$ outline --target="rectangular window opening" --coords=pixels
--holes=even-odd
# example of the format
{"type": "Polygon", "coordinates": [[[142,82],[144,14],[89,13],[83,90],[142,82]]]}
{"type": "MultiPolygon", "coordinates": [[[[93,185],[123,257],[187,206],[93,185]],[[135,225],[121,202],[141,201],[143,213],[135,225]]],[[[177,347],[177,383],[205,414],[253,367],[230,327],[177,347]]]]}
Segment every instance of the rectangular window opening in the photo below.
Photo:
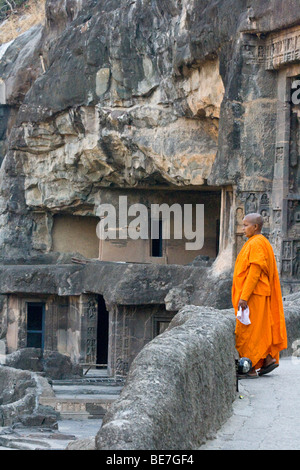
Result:
{"type": "Polygon", "coordinates": [[[163,249],[162,228],[162,219],[152,219],[151,222],[151,226],[152,232],[150,233],[158,233],[158,238],[151,238],[151,251],[150,255],[153,257],[162,257],[163,255],[163,249]]]}
{"type": "Polygon", "coordinates": [[[44,348],[44,335],[45,313],[45,303],[37,303],[31,302],[33,303],[27,303],[27,347],[32,347],[42,349],[44,348]]]}

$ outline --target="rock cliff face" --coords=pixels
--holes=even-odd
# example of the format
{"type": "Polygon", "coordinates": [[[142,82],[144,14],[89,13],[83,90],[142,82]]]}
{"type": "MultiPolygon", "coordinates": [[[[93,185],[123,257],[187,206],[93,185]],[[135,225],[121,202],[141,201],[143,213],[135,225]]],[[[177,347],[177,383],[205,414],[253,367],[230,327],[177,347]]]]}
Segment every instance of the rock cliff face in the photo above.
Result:
{"type": "Polygon", "coordinates": [[[1,339],[5,338],[10,352],[27,345],[28,298],[41,301],[40,315],[46,312],[46,340],[53,350],[60,348],[57,331],[68,337],[63,353],[76,352],[76,360],[96,363],[98,307],[105,301],[109,310],[110,342],[116,349],[106,351],[113,370],[127,370],[132,358],[143,345],[160,332],[184,304],[230,308],[230,276],[235,258],[243,243],[242,221],[245,213],[258,212],[264,217],[264,234],[273,244],[285,295],[300,290],[300,100],[294,98],[294,84],[300,83],[300,11],[296,0],[66,0],[46,0],[44,24],[34,26],[11,42],[0,46],[0,241],[1,339]],[[161,257],[149,243],[131,244],[119,238],[106,245],[96,237],[97,209],[102,202],[114,204],[121,192],[132,202],[143,202],[149,208],[152,196],[171,202],[177,197],[182,207],[186,200],[205,204],[205,252],[187,255],[174,237],[161,257]],[[80,266],[69,263],[74,251],[89,259],[78,261],[80,266]],[[120,252],[136,256],[133,261],[120,257],[120,252]],[[52,317],[62,321],[56,329],[52,317]]]}
{"type": "MultiPolygon", "coordinates": [[[[225,416],[233,397],[234,371],[230,363],[226,387],[219,381],[233,347],[233,311],[229,312],[225,327],[221,316],[198,305],[224,309],[230,306],[230,273],[235,257],[243,242],[241,224],[245,212],[260,212],[264,219],[264,233],[273,244],[285,295],[300,290],[300,105],[291,97],[292,83],[300,78],[300,8],[296,0],[46,0],[44,24],[34,26],[10,43],[0,45],[0,263],[0,337],[3,351],[12,352],[28,345],[28,302],[40,300],[40,318],[46,318],[45,337],[48,348],[69,354],[75,362],[95,363],[99,359],[97,320],[106,318],[110,337],[105,359],[113,373],[126,374],[133,358],[147,342],[160,333],[178,310],[192,304],[173,321],[169,330],[144,348],[129,373],[130,383],[97,437],[97,448],[112,448],[119,436],[122,449],[132,447],[131,423],[136,426],[133,440],[140,446],[172,448],[184,436],[181,449],[195,447],[208,433],[210,423],[217,427],[225,416]],[[171,196],[192,193],[193,201],[206,200],[211,251],[220,252],[215,262],[200,257],[188,266],[131,263],[117,264],[104,261],[71,264],[65,248],[76,229],[83,240],[92,238],[97,208],[101,202],[114,202],[120,189],[138,200],[146,200],[150,192],[168,191],[171,196]],[[199,432],[189,425],[190,408],[199,411],[195,419],[199,432]],[[151,387],[158,370],[163,388],[151,387]],[[78,230],[78,216],[87,221],[86,230],[78,230]],[[180,415],[181,429],[168,418],[180,415]],[[217,324],[213,334],[209,333],[211,323],[217,324]],[[146,405],[133,398],[146,397],[146,405]],[[105,302],[109,312],[99,312],[105,302]],[[144,412],[146,426],[140,428],[144,412]],[[125,419],[130,410],[133,422],[125,419]],[[171,343],[183,345],[179,351],[171,343]],[[206,426],[207,408],[211,415],[206,426]],[[157,432],[152,437],[153,421],[157,432]],[[164,406],[157,405],[157,395],[164,406]]],[[[8,402],[6,390],[0,390],[0,425],[22,420],[40,422],[43,409],[35,409],[36,397],[26,392],[25,403],[12,419],[10,412],[16,401],[8,402]]],[[[292,304],[286,304],[285,309],[290,318],[288,328],[293,344],[298,339],[299,315],[292,304]]],[[[31,388],[32,376],[20,370],[21,387],[31,388]]],[[[5,381],[14,374],[8,367],[0,369],[5,381]]],[[[173,260],[178,261],[179,249],[173,246],[173,260]]],[[[96,241],[96,255],[100,244],[96,241]]]]}
{"type": "Polygon", "coordinates": [[[7,115],[6,135],[9,139],[8,150],[1,170],[1,252],[4,257],[25,256],[37,251],[50,251],[52,214],[63,210],[78,214],[93,214],[101,187],[129,187],[161,185],[172,186],[203,185],[210,176],[213,163],[216,157],[220,109],[224,94],[224,79],[220,74],[221,45],[226,48],[230,47],[230,38],[235,32],[241,8],[234,6],[230,20],[224,23],[227,2],[169,1],[98,2],[97,1],[48,1],[46,5],[47,20],[44,26],[33,28],[13,42],[7,49],[0,63],[3,108],[7,115]]]}
{"type": "MultiPolygon", "coordinates": [[[[293,27],[300,22],[296,1],[265,2],[238,0],[124,0],[99,2],[91,0],[47,0],[46,5],[46,23],[29,30],[10,44],[1,46],[0,81],[1,110],[3,118],[0,131],[2,162],[0,177],[0,252],[2,259],[19,258],[51,251],[53,216],[61,212],[76,215],[95,215],[95,209],[101,200],[101,188],[208,188],[234,187],[231,220],[226,228],[229,237],[235,237],[236,210],[245,211],[249,197],[270,201],[273,185],[278,89],[278,72],[265,66],[257,52],[263,51],[270,32],[293,27]]],[[[276,213],[272,224],[272,211],[285,209],[271,202],[267,208],[267,233],[276,245],[278,237],[284,236],[284,225],[276,232],[276,213]]],[[[256,208],[261,212],[266,208],[258,202],[256,208]]]]}

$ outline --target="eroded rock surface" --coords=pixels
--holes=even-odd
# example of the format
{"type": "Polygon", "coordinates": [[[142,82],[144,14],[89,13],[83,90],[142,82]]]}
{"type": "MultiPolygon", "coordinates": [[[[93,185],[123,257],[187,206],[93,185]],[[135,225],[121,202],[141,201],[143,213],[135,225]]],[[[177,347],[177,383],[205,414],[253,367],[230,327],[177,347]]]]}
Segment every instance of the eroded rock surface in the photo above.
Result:
{"type": "Polygon", "coordinates": [[[168,329],[156,338],[141,351],[133,362],[125,385],[119,398],[108,411],[104,418],[102,427],[96,437],[96,449],[101,450],[160,450],[165,449],[172,450],[194,449],[218,428],[223,421],[229,416],[236,386],[235,369],[235,355],[233,335],[234,317],[232,311],[218,311],[210,308],[189,306],[184,308],[175,316],[168,329]]]}
{"type": "Polygon", "coordinates": [[[48,378],[55,380],[68,379],[74,378],[82,376],[82,367],[76,364],[72,363],[70,357],[59,353],[56,351],[49,351],[36,348],[22,348],[10,354],[5,355],[3,359],[3,365],[14,368],[28,371],[41,372],[48,378]]]}
{"type": "Polygon", "coordinates": [[[26,426],[55,426],[59,415],[51,408],[47,406],[43,406],[39,404],[39,397],[54,396],[54,392],[46,379],[32,372],[15,369],[10,367],[0,366],[0,427],[10,426],[17,423],[20,423],[26,426]]]}
{"type": "MultiPolygon", "coordinates": [[[[237,0],[163,0],[105,1],[46,0],[46,23],[31,29],[9,44],[1,46],[0,77],[0,91],[3,122],[0,131],[2,166],[0,176],[0,254],[5,260],[48,253],[53,249],[52,242],[53,216],[58,213],[87,216],[94,215],[105,188],[206,188],[234,186],[237,210],[247,209],[248,197],[255,193],[260,197],[265,193],[268,201],[272,189],[278,94],[278,76],[274,69],[266,67],[258,52],[266,49],[265,38],[271,31],[285,30],[299,23],[299,11],[294,0],[269,2],[237,0]]],[[[266,214],[268,232],[280,257],[277,226],[270,234],[270,216],[266,214]]],[[[224,227],[231,242],[238,244],[235,227],[224,227]]],[[[238,215],[231,214],[231,224],[237,224],[238,215]]]]}
{"type": "Polygon", "coordinates": [[[40,27],[36,26],[16,39],[7,49],[0,64],[5,109],[8,113],[6,131],[8,152],[1,169],[0,236],[2,256],[6,258],[49,252],[52,244],[51,235],[54,214],[61,211],[79,215],[93,215],[101,199],[101,187],[182,187],[203,185],[210,177],[213,163],[216,157],[221,103],[225,92],[225,83],[221,73],[224,52],[219,52],[221,44],[227,44],[235,30],[241,2],[218,2],[219,13],[217,17],[215,7],[208,2],[174,0],[165,2],[136,1],[132,2],[56,1],[48,0],[46,4],[46,24],[40,27]],[[223,26],[227,3],[231,6],[231,22],[223,26]]]}

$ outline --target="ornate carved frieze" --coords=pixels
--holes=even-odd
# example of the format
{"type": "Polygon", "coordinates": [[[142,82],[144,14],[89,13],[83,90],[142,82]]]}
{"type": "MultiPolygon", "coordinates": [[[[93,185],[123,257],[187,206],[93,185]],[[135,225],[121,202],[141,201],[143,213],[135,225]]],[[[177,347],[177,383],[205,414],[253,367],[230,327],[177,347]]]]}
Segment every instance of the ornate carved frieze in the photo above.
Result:
{"type": "Polygon", "coordinates": [[[288,64],[300,62],[300,27],[296,27],[285,31],[281,31],[277,33],[272,33],[266,41],[265,46],[259,45],[258,56],[263,59],[267,70],[278,69],[288,64]]]}
{"type": "Polygon", "coordinates": [[[283,67],[287,65],[300,62],[300,27],[298,26],[290,29],[272,33],[265,38],[259,38],[255,41],[254,37],[245,36],[243,47],[243,57],[250,63],[254,62],[256,63],[260,63],[264,66],[266,70],[275,70],[283,67]]]}
{"type": "Polygon", "coordinates": [[[300,205],[298,200],[289,200],[288,203],[288,212],[287,216],[288,220],[288,236],[292,238],[300,238],[300,205]]]}

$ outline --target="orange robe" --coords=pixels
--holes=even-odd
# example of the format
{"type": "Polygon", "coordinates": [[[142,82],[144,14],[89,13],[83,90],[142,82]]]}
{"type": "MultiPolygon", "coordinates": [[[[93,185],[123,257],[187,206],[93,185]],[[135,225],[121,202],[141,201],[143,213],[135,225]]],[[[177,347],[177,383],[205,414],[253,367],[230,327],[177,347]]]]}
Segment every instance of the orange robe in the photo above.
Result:
{"type": "Polygon", "coordinates": [[[287,335],[279,277],[275,257],[271,244],[263,235],[259,234],[249,238],[242,248],[237,258],[233,277],[232,294],[232,303],[237,315],[239,299],[246,300],[249,308],[251,325],[244,325],[237,318],[235,331],[236,339],[236,348],[240,356],[249,358],[256,369],[261,367],[264,359],[269,354],[279,362],[279,351],[287,348],[287,335]]]}

